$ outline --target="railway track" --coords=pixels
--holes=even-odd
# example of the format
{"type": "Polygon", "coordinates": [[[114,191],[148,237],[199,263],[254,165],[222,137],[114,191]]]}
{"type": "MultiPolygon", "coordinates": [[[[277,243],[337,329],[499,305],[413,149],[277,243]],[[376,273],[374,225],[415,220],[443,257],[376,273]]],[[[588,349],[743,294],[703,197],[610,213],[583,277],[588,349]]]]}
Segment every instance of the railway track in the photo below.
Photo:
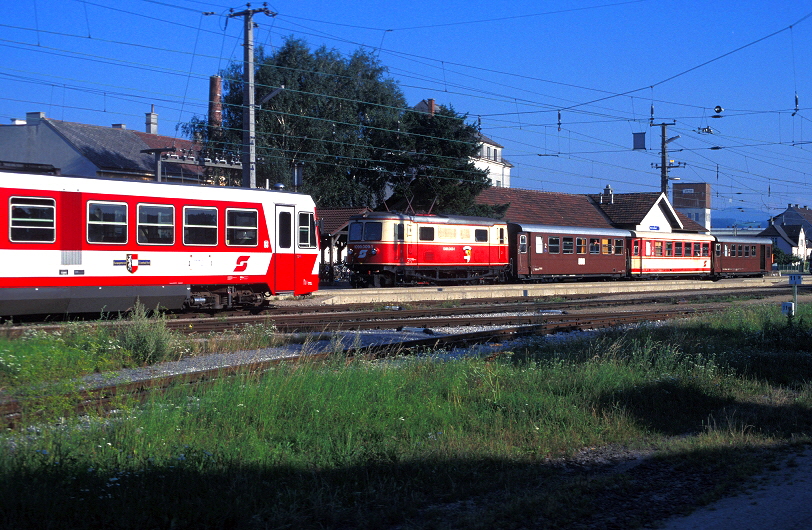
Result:
{"type": "MultiPolygon", "coordinates": [[[[583,314],[540,314],[517,318],[515,314],[498,317],[487,317],[489,324],[502,327],[485,331],[432,336],[392,343],[346,348],[342,354],[349,357],[378,358],[393,354],[401,355],[415,351],[466,346],[477,344],[509,340],[528,335],[541,335],[578,330],[603,328],[646,321],[672,319],[721,310],[722,306],[695,308],[676,305],[671,308],[622,312],[583,314]]],[[[239,374],[262,372],[278,364],[298,362],[305,358],[310,362],[322,361],[336,354],[332,352],[301,355],[297,353],[276,359],[151,378],[120,384],[103,384],[58,397],[76,415],[92,412],[106,413],[124,398],[142,401],[155,392],[161,392],[178,385],[201,384],[239,374]]],[[[34,397],[23,401],[15,399],[0,401],[0,418],[9,429],[22,426],[23,410],[38,410],[38,403],[48,398],[34,397]]],[[[399,319],[377,322],[372,329],[383,329],[388,326],[392,329],[405,327],[409,324],[425,324],[425,319],[399,319]]],[[[433,328],[444,322],[454,322],[454,326],[460,326],[459,319],[440,319],[431,320],[433,328]]],[[[347,330],[346,323],[338,321],[336,329],[347,330]]],[[[349,325],[359,329],[364,325],[363,320],[349,325]]],[[[464,321],[472,325],[475,319],[467,317],[464,321]]],[[[325,331],[323,322],[318,331],[325,331]]]]}

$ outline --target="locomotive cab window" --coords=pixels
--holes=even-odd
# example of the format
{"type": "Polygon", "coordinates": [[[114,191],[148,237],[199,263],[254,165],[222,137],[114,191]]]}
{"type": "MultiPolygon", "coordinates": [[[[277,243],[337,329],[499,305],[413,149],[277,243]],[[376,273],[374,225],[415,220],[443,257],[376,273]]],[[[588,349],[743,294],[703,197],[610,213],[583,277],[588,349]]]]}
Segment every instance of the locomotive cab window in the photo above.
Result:
{"type": "Polygon", "coordinates": [[[359,222],[354,222],[349,225],[348,236],[348,241],[361,241],[363,236],[363,223],[359,222]]]}
{"type": "Polygon", "coordinates": [[[397,241],[403,241],[405,240],[404,229],[404,224],[402,223],[397,223],[395,224],[394,225],[394,239],[397,241]]]}
{"type": "Polygon", "coordinates": [[[137,229],[137,243],[142,244],[169,245],[174,244],[174,207],[166,205],[138,204],[137,229]]]}
{"type": "Polygon", "coordinates": [[[434,227],[419,227],[418,236],[419,240],[424,241],[434,241],[435,237],[434,236],[434,227]]]}
{"type": "Polygon", "coordinates": [[[127,242],[127,205],[123,203],[88,201],[87,206],[87,241],[91,243],[122,244],[127,242]]]}
{"type": "Polygon", "coordinates": [[[218,227],[217,216],[217,208],[201,207],[184,207],[184,222],[183,243],[186,245],[198,245],[213,246],[217,244],[217,231],[218,227]]]}
{"type": "Polygon", "coordinates": [[[299,224],[298,228],[299,238],[299,248],[316,248],[317,244],[316,239],[316,230],[314,214],[309,212],[300,212],[298,215],[298,220],[299,224]]]}
{"type": "Polygon", "coordinates": [[[253,209],[226,209],[226,245],[231,246],[257,246],[258,242],[258,211],[253,209]]]}
{"type": "Polygon", "coordinates": [[[51,243],[55,242],[55,199],[45,198],[11,197],[9,206],[10,224],[10,242],[26,242],[51,243]]]}
{"type": "Polygon", "coordinates": [[[487,242],[488,240],[488,233],[487,229],[475,229],[475,241],[478,242],[487,242]]]}

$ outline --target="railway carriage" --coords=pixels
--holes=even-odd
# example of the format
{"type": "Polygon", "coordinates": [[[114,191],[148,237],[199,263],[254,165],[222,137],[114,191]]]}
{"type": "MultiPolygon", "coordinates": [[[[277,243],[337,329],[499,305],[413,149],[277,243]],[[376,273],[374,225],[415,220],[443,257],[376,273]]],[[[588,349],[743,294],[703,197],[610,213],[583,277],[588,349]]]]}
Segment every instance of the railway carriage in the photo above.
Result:
{"type": "Polygon", "coordinates": [[[508,264],[507,223],[498,220],[463,216],[413,215],[390,212],[373,212],[351,217],[348,231],[347,263],[353,273],[353,283],[358,286],[373,286],[380,287],[400,285],[497,282],[505,280],[508,264]]]}
{"type": "Polygon", "coordinates": [[[714,236],[704,234],[632,231],[629,240],[629,275],[633,278],[642,278],[689,277],[710,278],[713,272],[711,250],[715,242],[714,236]]]}
{"type": "Polygon", "coordinates": [[[318,242],[314,204],[310,196],[269,190],[194,186],[176,184],[10,173],[0,173],[0,204],[6,205],[8,214],[0,218],[0,315],[53,314],[127,310],[138,299],[148,307],[181,308],[221,308],[264,305],[267,295],[286,291],[298,295],[318,290],[318,242]]]}
{"type": "Polygon", "coordinates": [[[630,231],[611,228],[570,227],[509,223],[510,249],[513,279],[520,281],[602,278],[620,279],[626,276],[627,270],[626,242],[630,236],[630,231]]]}
{"type": "Polygon", "coordinates": [[[769,238],[759,237],[733,236],[720,236],[716,237],[713,255],[713,275],[720,278],[742,276],[762,276],[772,270],[772,242],[769,238]]]}

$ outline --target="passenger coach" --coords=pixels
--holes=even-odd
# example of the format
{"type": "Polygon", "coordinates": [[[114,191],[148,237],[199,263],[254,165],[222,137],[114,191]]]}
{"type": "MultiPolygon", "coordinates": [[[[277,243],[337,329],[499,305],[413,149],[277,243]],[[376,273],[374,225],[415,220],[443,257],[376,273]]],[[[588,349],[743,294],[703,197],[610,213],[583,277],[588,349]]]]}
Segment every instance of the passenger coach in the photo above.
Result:
{"type": "Polygon", "coordinates": [[[514,279],[521,281],[568,279],[609,278],[619,279],[626,276],[627,268],[626,243],[630,233],[626,230],[607,228],[570,227],[509,223],[512,268],[514,279]]]}
{"type": "Polygon", "coordinates": [[[318,290],[318,244],[314,204],[310,196],[276,191],[9,173],[0,173],[0,204],[7,204],[8,214],[0,219],[0,259],[3,265],[0,281],[0,315],[51,314],[126,310],[138,299],[149,308],[215,308],[264,305],[268,294],[288,292],[299,295],[318,290]]]}

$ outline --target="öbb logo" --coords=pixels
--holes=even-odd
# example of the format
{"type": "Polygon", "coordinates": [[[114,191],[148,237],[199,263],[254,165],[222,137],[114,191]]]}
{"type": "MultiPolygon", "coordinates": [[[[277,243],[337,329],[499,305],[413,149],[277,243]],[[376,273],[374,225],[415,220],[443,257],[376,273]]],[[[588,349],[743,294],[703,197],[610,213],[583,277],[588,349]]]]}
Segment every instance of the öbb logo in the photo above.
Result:
{"type": "Polygon", "coordinates": [[[246,270],[248,266],[248,261],[251,256],[239,256],[236,262],[236,266],[233,272],[242,272],[246,270]]]}

